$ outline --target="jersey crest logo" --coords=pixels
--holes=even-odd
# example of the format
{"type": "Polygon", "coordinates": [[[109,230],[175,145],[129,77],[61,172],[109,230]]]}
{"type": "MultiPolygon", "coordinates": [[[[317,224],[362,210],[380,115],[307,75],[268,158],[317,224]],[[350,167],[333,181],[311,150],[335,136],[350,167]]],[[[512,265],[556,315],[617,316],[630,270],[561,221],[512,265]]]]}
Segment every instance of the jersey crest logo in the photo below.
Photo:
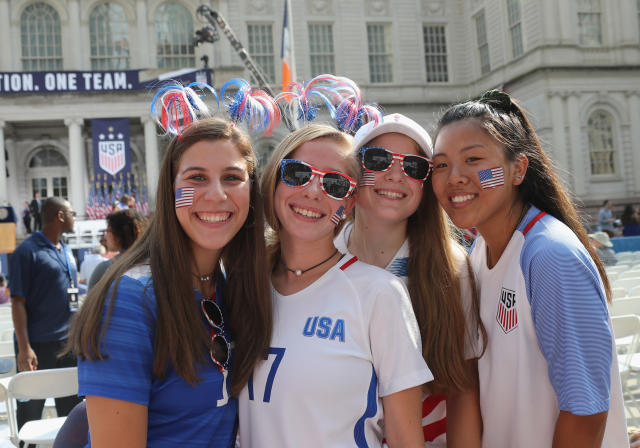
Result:
{"type": "Polygon", "coordinates": [[[517,313],[515,291],[507,289],[503,287],[499,298],[496,317],[498,323],[505,333],[505,334],[510,332],[516,328],[518,324],[518,318],[517,313]]]}

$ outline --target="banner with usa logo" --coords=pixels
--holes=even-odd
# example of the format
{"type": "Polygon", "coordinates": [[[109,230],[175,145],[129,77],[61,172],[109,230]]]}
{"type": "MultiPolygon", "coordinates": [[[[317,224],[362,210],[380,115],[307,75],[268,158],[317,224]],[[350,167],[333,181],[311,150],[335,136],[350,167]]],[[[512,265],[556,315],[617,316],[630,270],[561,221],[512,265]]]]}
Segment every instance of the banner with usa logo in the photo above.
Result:
{"type": "Polygon", "coordinates": [[[111,183],[126,176],[131,170],[130,139],[129,122],[128,118],[120,119],[92,119],[93,160],[94,158],[94,175],[103,174],[106,182],[111,183]]]}

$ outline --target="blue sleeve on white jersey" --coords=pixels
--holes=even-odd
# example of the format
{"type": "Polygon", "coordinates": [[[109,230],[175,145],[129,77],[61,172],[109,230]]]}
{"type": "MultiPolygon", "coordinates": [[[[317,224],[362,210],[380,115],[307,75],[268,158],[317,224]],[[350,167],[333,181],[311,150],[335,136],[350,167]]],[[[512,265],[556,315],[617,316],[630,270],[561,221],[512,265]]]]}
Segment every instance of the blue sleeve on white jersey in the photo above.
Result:
{"type": "Polygon", "coordinates": [[[540,350],[547,361],[549,378],[557,396],[559,409],[578,415],[589,415],[609,410],[610,377],[612,358],[612,333],[609,325],[605,294],[596,267],[588,253],[573,233],[562,224],[550,217],[545,224],[534,227],[527,237],[520,261],[530,303],[533,321],[540,350]]]}
{"type": "MultiPolygon", "coordinates": [[[[101,344],[102,353],[108,357],[99,361],[78,360],[79,396],[99,396],[132,402],[148,406],[152,382],[154,329],[155,319],[150,310],[149,290],[145,293],[144,283],[124,275],[121,279],[111,317],[101,344]]],[[[109,290],[104,310],[105,314],[111,299],[113,285],[109,290]]]]}

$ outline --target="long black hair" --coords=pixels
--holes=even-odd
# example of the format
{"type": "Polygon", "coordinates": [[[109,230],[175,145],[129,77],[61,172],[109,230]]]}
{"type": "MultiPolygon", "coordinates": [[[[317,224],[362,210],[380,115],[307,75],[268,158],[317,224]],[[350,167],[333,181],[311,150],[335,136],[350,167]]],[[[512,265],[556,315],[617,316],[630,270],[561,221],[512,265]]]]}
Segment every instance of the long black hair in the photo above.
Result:
{"type": "Polygon", "coordinates": [[[519,197],[525,204],[531,204],[559,220],[569,227],[576,235],[594,260],[604,284],[607,300],[611,297],[610,285],[603,264],[590,243],[585,230],[570,196],[554,171],[552,162],[544,150],[534,129],[521,106],[507,94],[496,90],[485,93],[479,100],[474,100],[452,106],[444,114],[438,122],[436,136],[444,126],[457,121],[472,119],[478,121],[481,127],[491,135],[504,149],[507,160],[513,162],[521,155],[526,156],[529,162],[524,179],[517,189],[519,197]]]}

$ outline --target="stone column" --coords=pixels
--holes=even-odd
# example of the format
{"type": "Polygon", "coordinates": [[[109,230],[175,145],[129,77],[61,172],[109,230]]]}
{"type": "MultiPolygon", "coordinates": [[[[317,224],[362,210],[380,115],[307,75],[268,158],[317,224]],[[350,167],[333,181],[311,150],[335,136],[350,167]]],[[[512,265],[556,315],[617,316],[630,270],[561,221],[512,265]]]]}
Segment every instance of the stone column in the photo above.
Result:
{"type": "Polygon", "coordinates": [[[558,24],[559,18],[558,3],[554,0],[543,0],[542,6],[540,9],[542,32],[541,30],[543,41],[547,43],[557,43],[560,38],[559,23],[558,24]]]}
{"type": "Polygon", "coordinates": [[[6,174],[5,147],[4,130],[6,122],[1,120],[0,121],[0,204],[4,204],[5,202],[9,200],[8,193],[8,184],[6,174]]]}
{"type": "Polygon", "coordinates": [[[151,62],[150,55],[152,50],[149,46],[148,12],[145,0],[137,0],[136,5],[137,29],[136,44],[131,46],[136,49],[137,54],[132,56],[131,64],[132,68],[147,68],[151,67],[151,62]]]}
{"type": "Polygon", "coordinates": [[[81,49],[83,44],[89,44],[82,41],[84,40],[81,35],[80,16],[80,8],[77,0],[70,0],[68,4],[68,23],[66,27],[64,23],[61,23],[64,34],[66,29],[66,39],[67,45],[65,49],[70,51],[65,51],[63,65],[64,68],[70,70],[79,70],[83,69],[82,58],[83,53],[81,49]]]}
{"type": "Polygon", "coordinates": [[[145,152],[145,160],[147,183],[148,200],[150,205],[150,209],[155,209],[155,200],[157,184],[159,173],[159,166],[160,162],[159,157],[156,126],[155,122],[150,116],[144,116],[140,118],[144,128],[145,152]]]}
{"type": "Polygon", "coordinates": [[[640,195],[640,177],[637,173],[640,173],[640,129],[638,125],[640,122],[640,91],[633,91],[627,93],[628,100],[630,129],[630,139],[633,168],[632,172],[637,174],[634,177],[634,189],[636,195],[640,195]]]}
{"type": "Polygon", "coordinates": [[[560,43],[565,44],[569,43],[574,44],[579,40],[578,33],[579,33],[577,25],[578,23],[576,11],[573,6],[573,2],[559,1],[560,2],[555,2],[558,14],[558,18],[560,25],[560,43]]]}
{"type": "Polygon", "coordinates": [[[2,49],[0,52],[0,71],[12,71],[14,68],[12,64],[12,59],[13,45],[11,37],[11,27],[9,1],[7,0],[0,0],[0,42],[3,42],[2,49]]]}
{"type": "Polygon", "coordinates": [[[85,160],[85,153],[83,143],[82,134],[83,118],[72,118],[64,120],[65,124],[68,128],[70,181],[70,201],[73,208],[79,216],[85,216],[86,200],[86,196],[85,169],[86,165],[85,160]]]}
{"type": "Polygon", "coordinates": [[[575,193],[580,197],[586,197],[587,192],[587,179],[590,174],[589,150],[582,144],[583,138],[581,131],[579,104],[579,92],[570,92],[567,99],[567,104],[568,114],[567,118],[568,122],[568,129],[571,145],[571,150],[573,165],[570,169],[573,174],[573,183],[575,193]]]}
{"type": "Polygon", "coordinates": [[[550,100],[552,134],[553,154],[555,159],[560,166],[565,170],[569,171],[571,167],[569,165],[568,148],[566,147],[566,143],[564,127],[565,125],[563,101],[560,92],[552,92],[549,94],[550,100]]]}

